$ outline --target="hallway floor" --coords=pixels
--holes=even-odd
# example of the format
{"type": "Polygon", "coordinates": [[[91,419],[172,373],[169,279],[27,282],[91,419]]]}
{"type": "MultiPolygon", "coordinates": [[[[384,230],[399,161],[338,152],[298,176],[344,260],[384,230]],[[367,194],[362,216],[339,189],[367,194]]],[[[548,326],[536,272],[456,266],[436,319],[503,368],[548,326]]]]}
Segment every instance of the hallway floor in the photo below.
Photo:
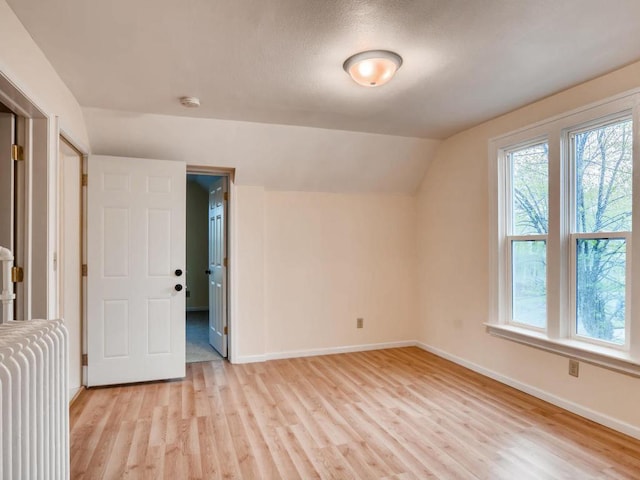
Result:
{"type": "Polygon", "coordinates": [[[209,344],[208,337],[208,311],[186,312],[186,363],[191,363],[218,360],[222,360],[222,358],[214,348],[209,344]]]}

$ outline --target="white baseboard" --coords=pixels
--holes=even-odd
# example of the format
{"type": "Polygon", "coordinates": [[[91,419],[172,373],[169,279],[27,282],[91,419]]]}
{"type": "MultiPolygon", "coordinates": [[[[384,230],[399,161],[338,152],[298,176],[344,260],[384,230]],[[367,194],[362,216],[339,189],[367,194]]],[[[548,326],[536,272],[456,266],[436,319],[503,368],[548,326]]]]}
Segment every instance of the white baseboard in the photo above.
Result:
{"type": "Polygon", "coordinates": [[[398,341],[396,342],[390,342],[371,344],[358,345],[301,350],[276,352],[268,353],[265,355],[267,360],[285,359],[292,358],[316,356],[366,351],[415,346],[415,341],[398,341]]]}
{"type": "Polygon", "coordinates": [[[267,360],[267,355],[247,355],[245,356],[229,356],[230,363],[235,364],[243,364],[252,363],[263,362],[267,360]]]}
{"type": "Polygon", "coordinates": [[[73,404],[80,394],[84,389],[84,385],[79,387],[69,389],[68,394],[69,401],[69,405],[73,404]]]}
{"type": "Polygon", "coordinates": [[[247,363],[262,362],[271,360],[306,357],[365,351],[413,346],[417,345],[415,341],[398,341],[396,342],[390,342],[371,344],[356,345],[336,347],[332,347],[302,350],[297,350],[277,352],[273,352],[260,355],[252,355],[233,357],[232,363],[242,364],[247,363]]]}
{"type": "Polygon", "coordinates": [[[186,307],[186,311],[189,312],[207,311],[210,309],[207,307],[186,307]]]}
{"type": "Polygon", "coordinates": [[[613,418],[549,393],[545,391],[503,375],[429,345],[419,342],[414,342],[413,345],[478,373],[557,406],[575,414],[640,440],[640,428],[613,418]]]}

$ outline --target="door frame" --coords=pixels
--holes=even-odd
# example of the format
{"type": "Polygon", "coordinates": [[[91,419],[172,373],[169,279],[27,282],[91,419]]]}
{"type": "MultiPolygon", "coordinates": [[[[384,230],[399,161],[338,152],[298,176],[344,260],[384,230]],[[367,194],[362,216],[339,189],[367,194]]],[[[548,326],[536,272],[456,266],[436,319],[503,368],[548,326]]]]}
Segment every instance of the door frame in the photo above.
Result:
{"type": "MultiPolygon", "coordinates": [[[[88,154],[72,140],[61,130],[58,138],[56,151],[59,152],[61,142],[65,143],[80,156],[80,177],[77,181],[81,182],[79,203],[80,211],[80,236],[79,240],[80,246],[79,254],[81,267],[87,264],[86,252],[87,242],[87,184],[82,180],[87,173],[88,154]]],[[[58,303],[57,316],[63,311],[64,293],[64,254],[69,253],[65,249],[63,232],[64,224],[63,210],[62,205],[64,192],[62,179],[64,166],[58,155],[56,183],[57,195],[56,211],[57,225],[57,280],[58,284],[57,299],[58,303]]],[[[87,339],[86,335],[87,329],[87,276],[82,272],[78,272],[80,279],[80,331],[81,376],[80,389],[70,401],[74,400],[87,383],[87,369],[82,360],[87,353],[87,339]]]]}
{"type": "Polygon", "coordinates": [[[235,335],[235,311],[234,309],[236,269],[235,252],[235,184],[235,168],[229,168],[187,164],[186,170],[186,174],[197,174],[223,177],[227,177],[228,201],[225,222],[227,246],[227,253],[228,263],[226,271],[227,281],[227,323],[228,329],[227,338],[227,355],[226,360],[235,364],[237,339],[235,335]]]}
{"type": "Polygon", "coordinates": [[[14,264],[23,268],[23,282],[16,284],[16,314],[18,319],[45,318],[55,318],[57,311],[57,278],[55,261],[56,233],[57,229],[55,213],[57,192],[55,187],[57,155],[55,149],[60,129],[57,117],[50,116],[39,106],[37,101],[27,96],[4,72],[0,71],[0,101],[17,115],[18,139],[24,150],[24,159],[17,167],[18,180],[16,202],[17,214],[16,239],[17,253],[14,264]]]}

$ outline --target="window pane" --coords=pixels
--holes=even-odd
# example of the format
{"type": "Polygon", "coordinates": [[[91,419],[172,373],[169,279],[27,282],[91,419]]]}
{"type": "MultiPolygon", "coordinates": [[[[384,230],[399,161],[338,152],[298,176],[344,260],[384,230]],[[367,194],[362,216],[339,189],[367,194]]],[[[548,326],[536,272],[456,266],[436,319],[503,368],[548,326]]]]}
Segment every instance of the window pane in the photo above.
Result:
{"type": "Polygon", "coordinates": [[[548,143],[543,143],[514,151],[509,153],[512,179],[511,183],[512,219],[511,235],[546,234],[548,229],[548,143]]]}
{"type": "Polygon", "coordinates": [[[518,323],[545,328],[546,322],[546,241],[542,240],[534,241],[512,241],[512,320],[518,323]]]}
{"type": "Polygon", "coordinates": [[[614,232],[631,230],[632,183],[632,120],[626,120],[573,135],[573,150],[575,157],[576,190],[575,194],[576,232],[614,232]]]}
{"type": "Polygon", "coordinates": [[[583,336],[623,345],[625,341],[625,284],[626,262],[626,241],[622,239],[577,239],[577,249],[576,334],[583,336]]]}

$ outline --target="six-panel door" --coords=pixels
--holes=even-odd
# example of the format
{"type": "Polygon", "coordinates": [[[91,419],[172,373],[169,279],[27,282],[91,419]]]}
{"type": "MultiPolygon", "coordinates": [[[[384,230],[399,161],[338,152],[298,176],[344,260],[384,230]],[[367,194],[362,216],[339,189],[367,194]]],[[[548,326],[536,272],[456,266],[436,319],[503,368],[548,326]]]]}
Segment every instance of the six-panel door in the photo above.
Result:
{"type": "Polygon", "coordinates": [[[185,376],[185,275],[177,276],[175,270],[185,268],[185,164],[180,162],[114,157],[93,156],[89,158],[88,179],[88,287],[87,296],[88,386],[127,383],[181,377],[185,376]]]}

